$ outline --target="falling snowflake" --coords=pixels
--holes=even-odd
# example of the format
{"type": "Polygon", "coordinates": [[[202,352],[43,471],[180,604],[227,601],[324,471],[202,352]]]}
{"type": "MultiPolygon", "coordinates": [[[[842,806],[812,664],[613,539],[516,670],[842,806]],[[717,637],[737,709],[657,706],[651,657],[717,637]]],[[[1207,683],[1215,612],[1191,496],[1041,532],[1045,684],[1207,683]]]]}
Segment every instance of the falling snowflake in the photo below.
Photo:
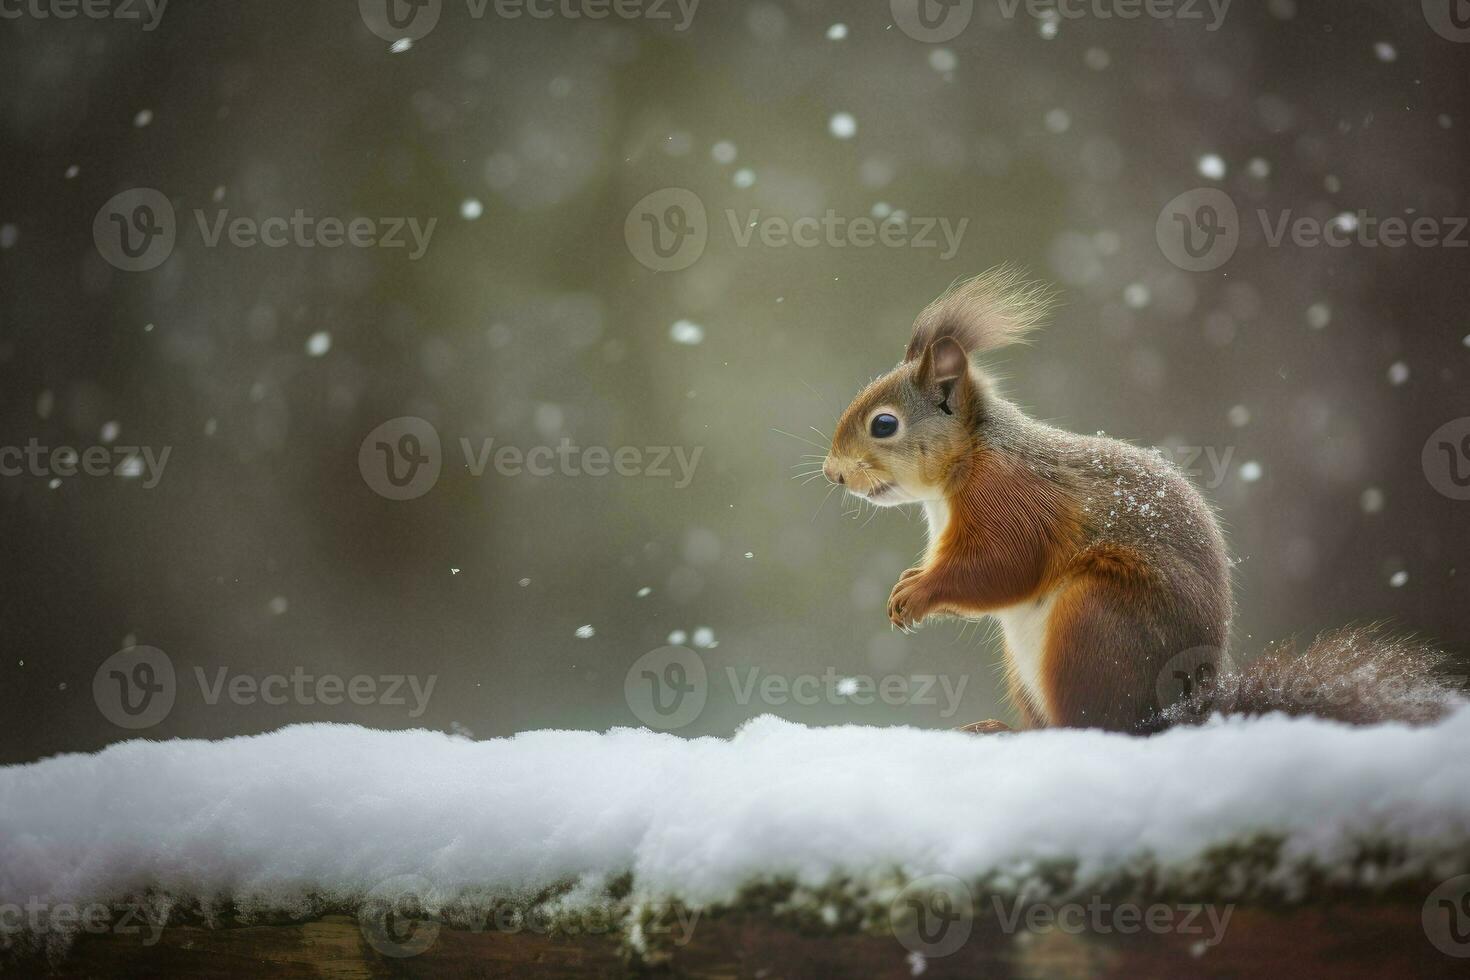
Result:
{"type": "Polygon", "coordinates": [[[836,138],[845,140],[854,137],[857,131],[857,124],[854,116],[847,112],[838,112],[832,116],[829,122],[829,131],[836,138]]]}
{"type": "Polygon", "coordinates": [[[1226,174],[1226,164],[1221,156],[1211,153],[1200,157],[1197,164],[1198,171],[1201,176],[1211,180],[1221,180],[1226,174]]]}
{"type": "Polygon", "coordinates": [[[685,345],[697,345],[703,342],[704,336],[704,327],[689,320],[681,319],[673,324],[670,329],[670,337],[674,342],[685,345]]]}

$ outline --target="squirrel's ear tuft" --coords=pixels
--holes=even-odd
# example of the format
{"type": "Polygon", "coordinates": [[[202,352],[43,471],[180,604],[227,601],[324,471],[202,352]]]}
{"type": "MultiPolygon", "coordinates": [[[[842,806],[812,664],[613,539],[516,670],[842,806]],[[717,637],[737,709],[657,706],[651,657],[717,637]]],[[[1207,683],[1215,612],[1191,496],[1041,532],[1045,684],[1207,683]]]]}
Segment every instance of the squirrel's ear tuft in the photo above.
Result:
{"type": "Polygon", "coordinates": [[[956,283],[921,312],[914,324],[912,336],[904,359],[909,361],[921,356],[937,341],[943,338],[954,338],[968,355],[975,355],[1020,341],[1043,320],[1054,304],[1056,295],[1047,284],[1026,279],[1021,271],[1009,265],[1002,265],[974,278],[956,283]]]}

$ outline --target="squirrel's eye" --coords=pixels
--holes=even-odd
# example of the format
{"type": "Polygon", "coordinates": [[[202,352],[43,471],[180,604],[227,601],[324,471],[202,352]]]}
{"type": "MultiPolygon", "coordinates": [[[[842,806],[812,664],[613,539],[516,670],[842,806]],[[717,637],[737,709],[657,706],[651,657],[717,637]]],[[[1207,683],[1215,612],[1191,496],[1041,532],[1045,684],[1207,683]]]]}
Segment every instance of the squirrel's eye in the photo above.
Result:
{"type": "Polygon", "coordinates": [[[889,438],[897,432],[899,425],[898,419],[892,414],[883,413],[874,417],[870,425],[870,430],[873,437],[878,438],[889,438]]]}

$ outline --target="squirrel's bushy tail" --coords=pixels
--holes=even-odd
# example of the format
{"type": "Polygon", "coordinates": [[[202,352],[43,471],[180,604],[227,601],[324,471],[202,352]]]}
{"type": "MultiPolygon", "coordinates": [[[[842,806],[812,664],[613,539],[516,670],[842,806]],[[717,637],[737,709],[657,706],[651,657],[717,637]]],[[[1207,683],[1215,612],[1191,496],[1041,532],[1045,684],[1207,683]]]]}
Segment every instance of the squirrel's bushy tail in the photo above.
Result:
{"type": "Polygon", "coordinates": [[[1439,650],[1410,638],[1394,635],[1379,625],[1350,627],[1323,633],[1303,652],[1297,653],[1295,641],[1279,644],[1238,670],[1223,670],[1211,685],[1202,685],[1193,695],[1164,712],[1165,725],[1200,723],[1214,715],[1259,715],[1278,712],[1290,715],[1308,715],[1358,725],[1391,722],[1427,725],[1466,702],[1463,677],[1452,677],[1448,658],[1439,650]]]}

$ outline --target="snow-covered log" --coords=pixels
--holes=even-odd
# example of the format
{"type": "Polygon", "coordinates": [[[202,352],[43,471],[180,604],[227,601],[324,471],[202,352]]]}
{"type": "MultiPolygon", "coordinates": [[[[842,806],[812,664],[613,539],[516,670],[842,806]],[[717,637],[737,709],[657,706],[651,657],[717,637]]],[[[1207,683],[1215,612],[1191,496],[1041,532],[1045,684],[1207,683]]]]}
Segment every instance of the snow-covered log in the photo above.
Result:
{"type": "Polygon", "coordinates": [[[1429,727],[1356,727],[1281,717],[1213,723],[1145,739],[1080,730],[981,737],[906,728],[811,728],[764,716],[727,739],[687,739],[640,730],[534,732],[485,742],[425,731],[389,732],[316,724],[223,741],[136,741],[0,770],[0,935],[15,956],[126,956],[246,955],[254,942],[267,969],[277,944],[378,967],[447,975],[514,955],[673,964],[693,973],[733,956],[750,967],[763,953],[810,962],[861,954],[865,972],[901,974],[1051,955],[1092,957],[1136,948],[1202,965],[1295,933],[1309,952],[1320,930],[1350,947],[1389,928],[1395,968],[1462,968],[1470,931],[1470,709],[1429,727]]]}

